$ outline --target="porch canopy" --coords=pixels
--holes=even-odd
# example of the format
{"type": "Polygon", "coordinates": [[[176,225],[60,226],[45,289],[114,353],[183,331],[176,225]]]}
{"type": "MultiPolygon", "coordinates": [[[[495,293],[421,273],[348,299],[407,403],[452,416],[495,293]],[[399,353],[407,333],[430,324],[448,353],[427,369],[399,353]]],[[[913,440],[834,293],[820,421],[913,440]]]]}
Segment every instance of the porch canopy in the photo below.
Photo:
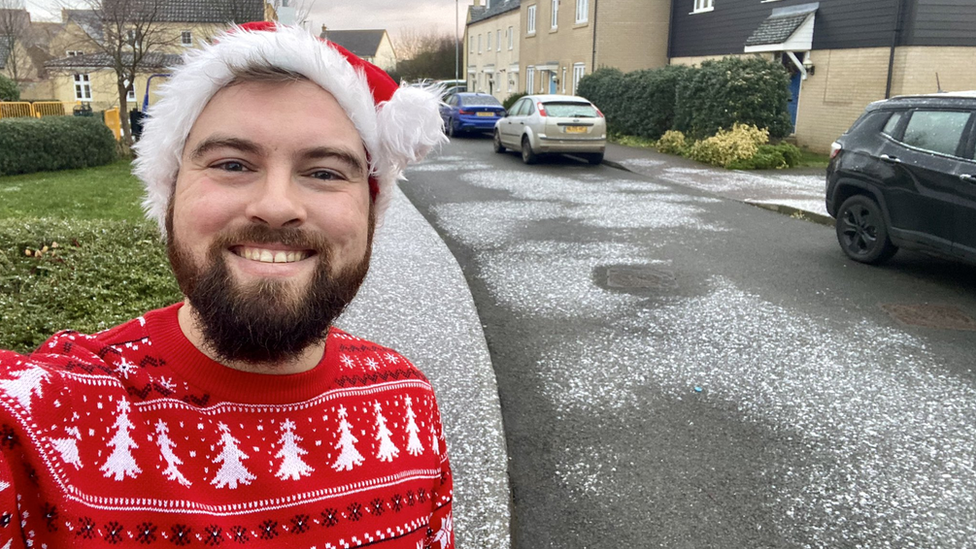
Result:
{"type": "Polygon", "coordinates": [[[744,53],[769,52],[806,51],[812,50],[812,42],[816,12],[819,7],[819,2],[773,9],[771,15],[763,21],[745,42],[744,53]]]}

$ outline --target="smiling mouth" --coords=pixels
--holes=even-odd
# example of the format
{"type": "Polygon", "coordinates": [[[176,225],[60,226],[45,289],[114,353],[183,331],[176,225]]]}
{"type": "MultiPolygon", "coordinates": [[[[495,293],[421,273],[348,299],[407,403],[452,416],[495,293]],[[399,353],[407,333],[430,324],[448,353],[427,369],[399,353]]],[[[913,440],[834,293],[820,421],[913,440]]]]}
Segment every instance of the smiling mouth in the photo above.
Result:
{"type": "Polygon", "coordinates": [[[249,260],[265,263],[292,263],[304,260],[313,254],[309,250],[293,251],[274,250],[263,248],[244,246],[239,246],[231,249],[234,254],[249,260]]]}

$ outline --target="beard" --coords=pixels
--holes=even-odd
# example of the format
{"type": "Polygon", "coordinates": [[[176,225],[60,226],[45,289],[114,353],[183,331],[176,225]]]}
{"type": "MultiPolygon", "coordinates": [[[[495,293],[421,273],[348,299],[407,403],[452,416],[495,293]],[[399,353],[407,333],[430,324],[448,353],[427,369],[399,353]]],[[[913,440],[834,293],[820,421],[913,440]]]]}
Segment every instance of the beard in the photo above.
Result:
{"type": "Polygon", "coordinates": [[[166,249],[179,286],[192,306],[206,346],[220,362],[240,362],[251,364],[279,364],[299,357],[306,349],[325,340],[330,326],[355,296],[368,271],[375,218],[371,207],[366,252],[360,261],[333,273],[333,248],[328,241],[299,228],[272,229],[264,225],[252,225],[218,236],[208,251],[204,265],[195,264],[189,252],[176,238],[172,228],[171,215],[167,219],[169,239],[166,249]],[[230,271],[223,255],[230,246],[238,242],[263,243],[279,243],[294,249],[314,250],[317,264],[309,282],[303,287],[290,280],[264,279],[248,283],[238,283],[230,271]]]}

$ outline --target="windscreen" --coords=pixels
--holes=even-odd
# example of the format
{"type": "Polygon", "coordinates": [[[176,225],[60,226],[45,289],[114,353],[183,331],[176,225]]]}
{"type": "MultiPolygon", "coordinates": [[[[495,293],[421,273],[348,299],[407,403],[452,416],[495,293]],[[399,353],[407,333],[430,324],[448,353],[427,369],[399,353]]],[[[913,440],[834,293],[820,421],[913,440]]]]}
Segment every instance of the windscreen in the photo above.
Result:
{"type": "Polygon", "coordinates": [[[547,115],[553,117],[586,118],[592,118],[598,116],[596,108],[592,105],[588,103],[570,102],[549,102],[544,104],[547,115]]]}
{"type": "Polygon", "coordinates": [[[492,96],[488,95],[480,95],[476,96],[459,96],[460,104],[464,106],[501,106],[500,102],[492,96]]]}

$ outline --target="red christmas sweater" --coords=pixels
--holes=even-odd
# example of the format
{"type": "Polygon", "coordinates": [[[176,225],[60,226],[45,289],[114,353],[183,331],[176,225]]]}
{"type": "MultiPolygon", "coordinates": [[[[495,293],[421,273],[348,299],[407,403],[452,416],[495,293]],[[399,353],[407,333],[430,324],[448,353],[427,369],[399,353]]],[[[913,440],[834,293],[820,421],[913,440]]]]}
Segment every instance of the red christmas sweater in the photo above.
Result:
{"type": "Polygon", "coordinates": [[[0,350],[0,548],[223,546],[309,548],[453,548],[452,481],[438,409],[429,381],[400,354],[332,328],[328,335],[325,356],[314,369],[300,374],[276,376],[253,374],[229,369],[207,358],[186,339],[177,323],[177,304],[92,336],[70,331],[57,333],[28,357],[0,350]]]}

